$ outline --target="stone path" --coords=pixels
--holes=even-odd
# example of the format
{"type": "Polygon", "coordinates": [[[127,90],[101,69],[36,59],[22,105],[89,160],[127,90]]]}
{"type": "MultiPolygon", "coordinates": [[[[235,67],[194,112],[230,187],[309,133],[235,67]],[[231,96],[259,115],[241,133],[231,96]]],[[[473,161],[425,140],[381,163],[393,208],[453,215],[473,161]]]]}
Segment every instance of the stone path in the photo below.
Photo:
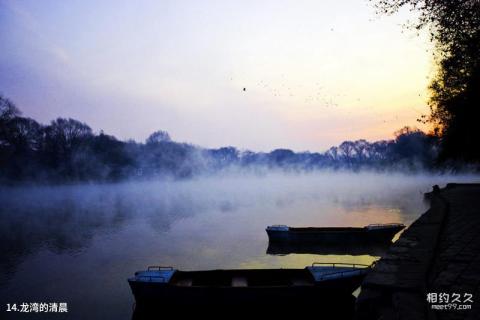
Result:
{"type": "Polygon", "coordinates": [[[411,225],[390,248],[367,277],[362,285],[362,291],[357,301],[357,319],[432,319],[436,320],[457,319],[480,319],[480,308],[476,300],[480,298],[479,286],[480,282],[480,184],[450,184],[443,189],[434,188],[434,191],[426,195],[430,199],[431,208],[411,225]],[[453,298],[457,298],[460,294],[460,305],[471,293],[474,303],[464,303],[471,305],[472,310],[433,310],[432,305],[444,305],[452,302],[453,298]],[[431,293],[431,302],[427,302],[427,293],[431,293]],[[439,302],[441,293],[443,303],[439,302]],[[450,300],[446,302],[447,295],[450,300]]]}

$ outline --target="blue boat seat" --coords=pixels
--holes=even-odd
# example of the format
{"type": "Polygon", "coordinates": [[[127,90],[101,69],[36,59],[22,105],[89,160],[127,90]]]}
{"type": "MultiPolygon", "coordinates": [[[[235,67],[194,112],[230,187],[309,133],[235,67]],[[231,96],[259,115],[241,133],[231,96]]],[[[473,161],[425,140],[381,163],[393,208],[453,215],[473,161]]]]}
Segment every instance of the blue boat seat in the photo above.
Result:
{"type": "Polygon", "coordinates": [[[175,272],[175,270],[148,270],[144,271],[139,271],[135,273],[135,281],[146,282],[153,282],[168,283],[172,277],[175,272]]]}

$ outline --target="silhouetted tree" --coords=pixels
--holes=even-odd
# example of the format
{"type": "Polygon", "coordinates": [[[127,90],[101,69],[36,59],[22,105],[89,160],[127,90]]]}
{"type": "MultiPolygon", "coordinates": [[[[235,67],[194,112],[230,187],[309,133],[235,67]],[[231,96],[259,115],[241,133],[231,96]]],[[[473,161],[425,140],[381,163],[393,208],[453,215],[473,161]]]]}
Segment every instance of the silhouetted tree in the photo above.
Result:
{"type": "Polygon", "coordinates": [[[197,151],[196,148],[188,144],[178,143],[171,141],[159,141],[161,142],[148,143],[144,145],[139,156],[140,157],[139,161],[143,171],[143,174],[147,176],[164,175],[171,175],[181,177],[187,177],[192,175],[198,165],[195,155],[197,151]]]}
{"type": "Polygon", "coordinates": [[[393,143],[391,141],[381,140],[383,141],[378,141],[371,144],[370,147],[370,159],[372,159],[376,165],[380,165],[384,164],[387,159],[387,154],[389,146],[393,143]]]}
{"type": "Polygon", "coordinates": [[[431,112],[429,120],[435,127],[435,132],[441,136],[441,147],[440,160],[444,161],[449,159],[476,162],[480,162],[480,150],[478,146],[480,139],[480,130],[477,129],[480,113],[480,1],[476,0],[374,0],[381,12],[388,14],[395,13],[403,7],[409,6],[420,14],[418,20],[413,26],[418,29],[430,27],[431,40],[435,43],[437,49],[435,55],[439,70],[430,87],[432,94],[430,102],[431,112]]]}
{"type": "Polygon", "coordinates": [[[148,144],[164,142],[170,142],[171,140],[170,136],[169,136],[168,132],[160,130],[158,130],[150,135],[146,140],[147,145],[148,144]]]}
{"type": "Polygon", "coordinates": [[[437,154],[436,145],[434,137],[427,135],[423,132],[415,128],[405,127],[395,132],[395,142],[390,145],[389,155],[391,161],[398,165],[402,165],[411,167],[416,166],[425,167],[432,164],[436,158],[437,154]]]}
{"type": "Polygon", "coordinates": [[[21,113],[17,107],[16,108],[15,104],[8,99],[0,95],[0,121],[3,123],[21,115],[21,113]]]}
{"type": "Polygon", "coordinates": [[[91,180],[110,181],[116,181],[133,176],[136,166],[134,153],[129,153],[126,143],[119,141],[114,137],[102,133],[91,138],[85,143],[75,150],[72,156],[72,160],[74,171],[74,175],[80,180],[91,180]]]}
{"type": "Polygon", "coordinates": [[[58,174],[58,179],[75,179],[74,174],[77,171],[75,167],[73,156],[83,144],[86,144],[93,136],[91,128],[85,124],[73,119],[68,119],[58,118],[45,127],[44,132],[44,138],[42,152],[44,164],[58,174]]]}
{"type": "Polygon", "coordinates": [[[2,136],[0,150],[0,171],[4,171],[2,175],[14,180],[21,178],[35,179],[39,159],[38,153],[41,148],[43,135],[42,134],[43,127],[32,119],[20,117],[15,117],[2,125],[2,136]]]}
{"type": "Polygon", "coordinates": [[[0,95],[0,146],[6,146],[10,143],[8,141],[12,135],[13,125],[12,121],[21,114],[17,107],[8,99],[0,95]]]}
{"type": "Polygon", "coordinates": [[[367,157],[368,156],[367,152],[368,148],[369,145],[367,141],[363,139],[355,141],[354,140],[353,148],[358,160],[360,163],[364,161],[367,157]]]}
{"type": "Polygon", "coordinates": [[[354,142],[350,141],[343,141],[338,148],[339,154],[342,159],[348,167],[352,167],[355,154],[354,142]]]}
{"type": "Polygon", "coordinates": [[[208,159],[211,163],[212,166],[218,169],[227,167],[238,163],[239,157],[240,152],[234,147],[224,147],[217,149],[212,149],[207,151],[206,156],[210,159],[208,159]]]}
{"type": "Polygon", "coordinates": [[[334,146],[335,147],[331,147],[326,153],[327,156],[333,161],[337,161],[338,159],[338,147],[334,146]]]}
{"type": "Polygon", "coordinates": [[[32,119],[20,117],[21,113],[15,105],[9,100],[0,95],[0,178],[2,177],[17,181],[23,177],[33,180],[38,162],[38,158],[37,154],[41,147],[42,139],[42,126],[32,119]]]}
{"type": "Polygon", "coordinates": [[[271,166],[286,166],[293,165],[295,162],[295,154],[292,150],[286,149],[276,149],[269,153],[268,156],[269,161],[271,166]]]}

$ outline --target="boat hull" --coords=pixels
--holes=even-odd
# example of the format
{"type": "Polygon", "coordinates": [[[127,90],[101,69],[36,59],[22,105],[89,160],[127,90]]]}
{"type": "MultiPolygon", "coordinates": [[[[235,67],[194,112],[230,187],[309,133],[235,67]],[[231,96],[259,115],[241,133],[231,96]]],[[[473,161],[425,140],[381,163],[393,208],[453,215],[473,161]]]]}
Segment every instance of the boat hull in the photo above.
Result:
{"type": "MultiPolygon", "coordinates": [[[[327,301],[339,299],[350,296],[353,291],[360,286],[366,273],[324,281],[307,283],[303,285],[283,284],[259,286],[249,286],[241,287],[203,285],[199,286],[180,286],[167,283],[129,280],[129,284],[136,301],[137,306],[173,305],[178,306],[207,306],[250,305],[273,306],[288,303],[298,305],[307,305],[321,301],[327,301]]],[[[279,270],[261,270],[262,274],[285,272],[295,272],[294,268],[279,270]]],[[[299,274],[307,271],[299,269],[299,274]]],[[[248,272],[259,272],[254,270],[248,272]]]]}
{"type": "Polygon", "coordinates": [[[378,242],[350,241],[351,242],[340,241],[333,243],[324,243],[312,242],[308,243],[300,242],[278,241],[270,241],[268,245],[266,253],[270,255],[306,254],[327,255],[352,255],[357,256],[362,255],[383,256],[387,251],[389,247],[389,242],[378,242]]]}
{"type": "Polygon", "coordinates": [[[330,294],[319,288],[285,288],[278,290],[274,289],[248,290],[209,289],[191,288],[193,290],[170,290],[173,288],[146,288],[134,285],[132,291],[138,293],[135,297],[136,301],[132,319],[160,319],[173,312],[177,317],[187,316],[204,317],[209,319],[242,318],[249,318],[263,316],[270,318],[284,318],[290,314],[296,318],[310,317],[313,314],[335,315],[336,320],[352,320],[355,306],[355,297],[349,293],[334,293],[330,294]]]}
{"type": "Polygon", "coordinates": [[[278,230],[266,229],[270,242],[310,243],[337,244],[341,243],[348,244],[358,244],[365,243],[365,244],[390,242],[396,234],[404,228],[403,226],[389,228],[368,230],[367,228],[288,228],[288,230],[278,230]]]}

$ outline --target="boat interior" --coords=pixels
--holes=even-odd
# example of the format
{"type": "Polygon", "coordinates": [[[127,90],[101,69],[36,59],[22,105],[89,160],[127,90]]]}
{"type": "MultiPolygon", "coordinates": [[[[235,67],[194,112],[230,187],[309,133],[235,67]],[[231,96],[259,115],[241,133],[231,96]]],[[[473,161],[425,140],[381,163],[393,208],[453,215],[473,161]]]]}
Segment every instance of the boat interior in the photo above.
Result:
{"type": "Polygon", "coordinates": [[[311,273],[306,269],[253,269],[251,270],[222,270],[194,271],[190,272],[186,271],[177,271],[169,283],[176,286],[190,286],[227,287],[262,287],[266,286],[270,287],[279,286],[314,286],[314,279],[311,273]]]}
{"type": "Polygon", "coordinates": [[[295,232],[313,232],[326,231],[330,232],[341,231],[350,231],[348,232],[355,231],[360,231],[364,229],[363,227],[292,227],[288,230],[295,232]]]}
{"type": "Polygon", "coordinates": [[[367,226],[361,227],[290,227],[288,231],[301,232],[314,232],[325,231],[332,232],[339,231],[346,232],[359,231],[379,229],[397,229],[401,230],[401,229],[405,228],[405,225],[396,223],[389,223],[385,224],[371,224],[367,226]]]}
{"type": "Polygon", "coordinates": [[[312,243],[305,243],[269,241],[266,253],[270,255],[284,255],[297,253],[298,254],[310,254],[327,255],[331,254],[340,255],[353,255],[355,256],[362,255],[383,256],[386,252],[391,244],[391,241],[379,242],[365,241],[361,241],[361,239],[355,238],[350,240],[349,238],[341,240],[343,241],[312,243]]]}

